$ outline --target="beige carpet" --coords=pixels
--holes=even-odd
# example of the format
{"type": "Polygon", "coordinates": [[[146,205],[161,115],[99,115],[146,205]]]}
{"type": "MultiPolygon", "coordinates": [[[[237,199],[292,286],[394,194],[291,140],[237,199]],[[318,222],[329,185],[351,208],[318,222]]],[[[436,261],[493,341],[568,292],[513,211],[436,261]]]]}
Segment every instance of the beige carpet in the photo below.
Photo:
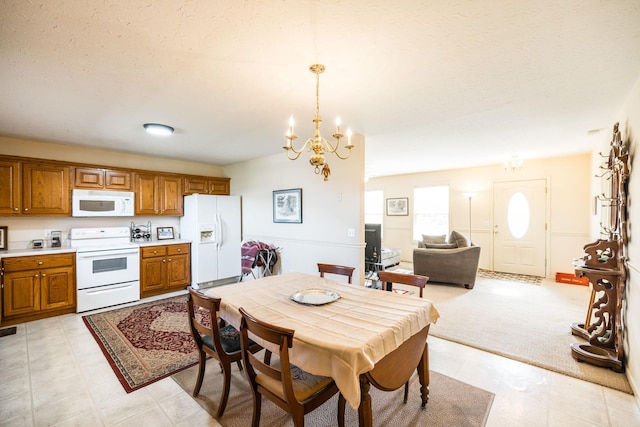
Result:
{"type": "Polygon", "coordinates": [[[441,284],[427,284],[425,297],[433,300],[441,316],[437,323],[431,326],[430,335],[470,346],[557,372],[632,394],[632,390],[625,375],[584,363],[580,363],[571,357],[570,343],[585,341],[570,334],[570,325],[575,322],[585,322],[590,293],[589,287],[576,285],[557,283],[545,279],[540,286],[478,277],[474,289],[468,290],[461,286],[441,284]]]}
{"type": "MultiPolygon", "coordinates": [[[[419,382],[416,374],[411,378],[409,400],[406,405],[402,403],[404,388],[392,392],[383,392],[371,387],[374,426],[392,426],[396,427],[411,426],[449,427],[454,426],[484,426],[494,397],[494,394],[431,371],[430,376],[430,398],[425,411],[420,408],[419,382]]],[[[223,416],[219,421],[224,427],[245,427],[251,425],[252,409],[252,399],[248,383],[242,373],[234,365],[229,402],[223,416]]],[[[214,417],[220,397],[222,377],[219,368],[214,360],[209,360],[201,392],[195,400],[214,417]]],[[[337,396],[333,398],[305,417],[305,425],[311,427],[336,426],[337,396]]],[[[263,398],[260,427],[279,427],[292,425],[291,418],[276,405],[263,398]]],[[[188,394],[192,393],[197,373],[197,367],[192,367],[171,376],[188,394]]],[[[347,404],[345,419],[345,426],[357,426],[357,412],[347,404]]]]}

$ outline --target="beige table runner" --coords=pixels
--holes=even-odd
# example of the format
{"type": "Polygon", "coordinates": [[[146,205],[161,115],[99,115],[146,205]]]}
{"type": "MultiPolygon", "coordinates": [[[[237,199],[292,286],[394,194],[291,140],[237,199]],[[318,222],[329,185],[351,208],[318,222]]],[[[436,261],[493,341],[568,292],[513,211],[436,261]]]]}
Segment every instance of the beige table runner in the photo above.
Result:
{"type": "Polygon", "coordinates": [[[345,398],[353,408],[358,408],[360,401],[359,375],[372,369],[376,363],[430,323],[435,322],[440,316],[431,301],[410,295],[404,295],[340,283],[325,278],[299,273],[288,273],[255,280],[211,288],[205,294],[222,298],[221,316],[236,327],[240,325],[240,315],[238,308],[242,307],[255,317],[272,324],[295,330],[291,359],[293,363],[310,373],[332,377],[345,398]],[[341,296],[338,300],[328,304],[316,306],[302,305],[291,300],[289,296],[302,289],[328,289],[336,292],[341,296]]]}

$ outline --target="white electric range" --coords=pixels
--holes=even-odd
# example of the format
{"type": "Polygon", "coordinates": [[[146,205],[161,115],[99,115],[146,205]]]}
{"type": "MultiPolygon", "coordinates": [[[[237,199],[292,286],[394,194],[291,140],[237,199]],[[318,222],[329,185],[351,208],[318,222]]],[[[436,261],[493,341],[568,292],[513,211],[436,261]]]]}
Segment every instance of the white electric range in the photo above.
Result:
{"type": "Polygon", "coordinates": [[[103,228],[75,228],[70,230],[69,237],[70,245],[76,249],[77,313],[140,300],[140,285],[139,281],[140,273],[139,246],[130,241],[130,229],[126,227],[107,227],[103,228]]]}

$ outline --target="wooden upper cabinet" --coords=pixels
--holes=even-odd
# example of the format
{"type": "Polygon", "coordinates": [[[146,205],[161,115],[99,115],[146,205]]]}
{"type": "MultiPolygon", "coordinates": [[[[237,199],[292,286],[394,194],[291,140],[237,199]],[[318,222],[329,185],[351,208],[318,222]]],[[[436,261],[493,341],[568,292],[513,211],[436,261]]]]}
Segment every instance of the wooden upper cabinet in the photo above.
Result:
{"type": "Polygon", "coordinates": [[[230,178],[216,178],[201,176],[189,176],[185,178],[185,189],[184,194],[188,195],[196,193],[202,194],[225,195],[230,195],[230,178]]]}
{"type": "Polygon", "coordinates": [[[135,183],[135,199],[136,203],[135,208],[135,215],[159,215],[159,205],[160,197],[158,193],[159,191],[158,177],[156,175],[136,174],[135,183]]]}
{"type": "Polygon", "coordinates": [[[64,216],[69,216],[71,212],[69,177],[70,177],[70,167],[52,164],[43,164],[26,162],[22,164],[22,189],[23,193],[22,214],[31,215],[64,216]]]}
{"type": "Polygon", "coordinates": [[[216,178],[208,180],[209,186],[209,194],[220,195],[230,195],[230,178],[216,178]]]}
{"type": "Polygon", "coordinates": [[[208,182],[206,177],[185,177],[185,188],[184,194],[187,195],[198,193],[199,194],[208,194],[208,182]]]}
{"type": "Polygon", "coordinates": [[[132,181],[131,177],[132,173],[129,171],[124,171],[107,169],[84,167],[76,167],[74,177],[74,188],[99,189],[112,190],[131,191],[132,187],[132,181]]]}
{"type": "Polygon", "coordinates": [[[81,164],[52,160],[36,159],[13,156],[1,156],[0,161],[0,217],[25,215],[36,216],[71,216],[72,188],[123,191],[134,191],[136,200],[135,215],[145,216],[150,215],[183,216],[183,196],[196,193],[218,195],[230,195],[230,178],[192,175],[129,169],[113,169],[103,168],[98,165],[81,164]]]}
{"type": "Polygon", "coordinates": [[[160,204],[161,210],[160,215],[177,216],[183,216],[183,200],[182,177],[178,176],[161,176],[159,181],[161,194],[161,200],[160,204]]]}
{"type": "Polygon", "coordinates": [[[183,212],[182,187],[182,177],[177,175],[136,174],[136,181],[135,194],[136,200],[135,215],[151,215],[182,216],[183,212]]]}
{"type": "Polygon", "coordinates": [[[132,188],[132,183],[131,172],[114,170],[105,170],[105,189],[114,190],[123,190],[130,191],[132,188]]]}
{"type": "Polygon", "coordinates": [[[0,160],[0,215],[4,216],[17,215],[21,214],[21,197],[20,162],[5,160],[0,160]]]}

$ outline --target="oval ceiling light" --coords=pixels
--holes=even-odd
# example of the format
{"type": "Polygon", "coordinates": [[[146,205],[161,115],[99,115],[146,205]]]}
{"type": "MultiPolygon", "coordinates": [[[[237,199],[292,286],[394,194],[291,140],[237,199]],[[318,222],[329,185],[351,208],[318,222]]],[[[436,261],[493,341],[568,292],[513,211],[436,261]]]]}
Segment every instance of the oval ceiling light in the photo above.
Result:
{"type": "Polygon", "coordinates": [[[163,124],[151,123],[147,123],[143,125],[146,131],[147,132],[154,135],[167,136],[172,135],[174,128],[163,124]]]}

